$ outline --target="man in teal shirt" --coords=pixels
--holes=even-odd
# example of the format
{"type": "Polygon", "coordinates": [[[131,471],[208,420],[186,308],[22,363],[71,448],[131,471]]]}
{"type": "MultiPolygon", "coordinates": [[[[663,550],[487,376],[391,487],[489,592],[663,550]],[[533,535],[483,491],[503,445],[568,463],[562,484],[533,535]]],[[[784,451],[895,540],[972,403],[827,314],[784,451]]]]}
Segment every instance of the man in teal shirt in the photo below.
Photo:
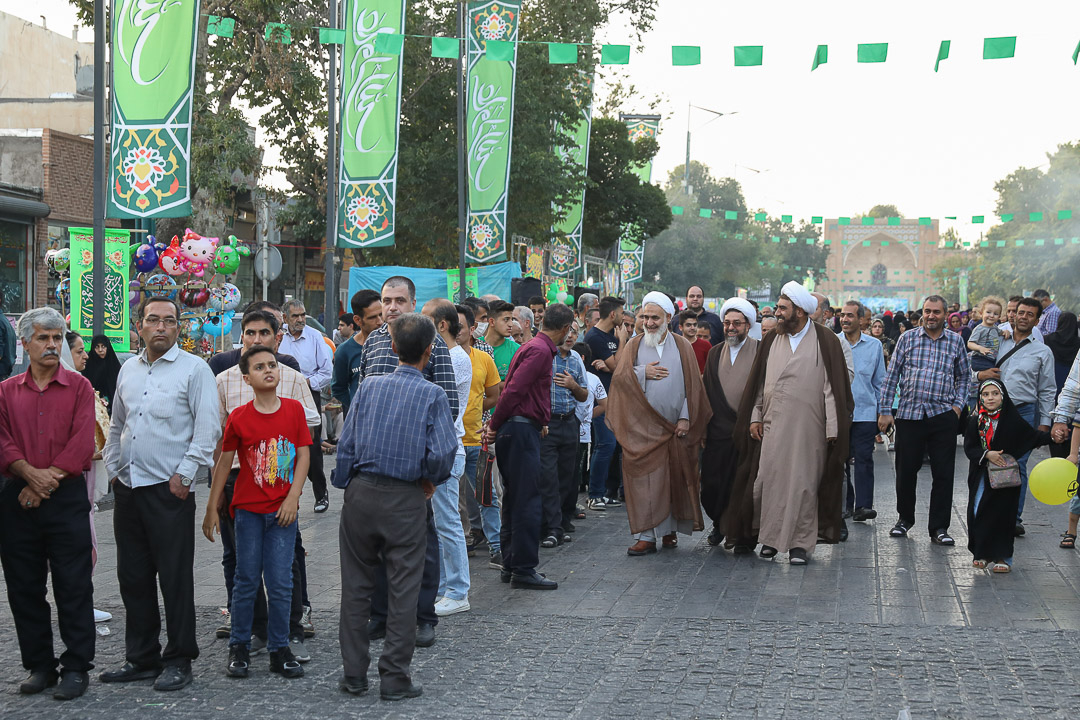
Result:
{"type": "Polygon", "coordinates": [[[511,303],[499,300],[489,303],[488,314],[489,320],[488,329],[485,340],[493,349],[493,357],[501,379],[505,381],[511,362],[520,345],[510,338],[514,307],[511,303]]]}
{"type": "Polygon", "coordinates": [[[360,369],[363,352],[363,345],[369,334],[382,324],[382,308],[379,293],[373,290],[361,290],[352,296],[351,305],[356,332],[338,347],[334,355],[331,394],[342,404],[342,417],[347,416],[351,401],[357,390],[360,377],[360,369]]]}

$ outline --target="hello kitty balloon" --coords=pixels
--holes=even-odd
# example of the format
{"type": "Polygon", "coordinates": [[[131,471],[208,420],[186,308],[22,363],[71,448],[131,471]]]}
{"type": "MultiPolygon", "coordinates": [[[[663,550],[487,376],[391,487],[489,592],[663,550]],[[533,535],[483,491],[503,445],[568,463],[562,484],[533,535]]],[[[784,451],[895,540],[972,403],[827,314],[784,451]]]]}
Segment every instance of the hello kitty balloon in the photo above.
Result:
{"type": "Polygon", "coordinates": [[[185,232],[179,251],[180,263],[186,272],[190,272],[193,276],[202,277],[205,271],[213,261],[218,243],[218,238],[205,237],[198,234],[189,228],[185,232]]]}

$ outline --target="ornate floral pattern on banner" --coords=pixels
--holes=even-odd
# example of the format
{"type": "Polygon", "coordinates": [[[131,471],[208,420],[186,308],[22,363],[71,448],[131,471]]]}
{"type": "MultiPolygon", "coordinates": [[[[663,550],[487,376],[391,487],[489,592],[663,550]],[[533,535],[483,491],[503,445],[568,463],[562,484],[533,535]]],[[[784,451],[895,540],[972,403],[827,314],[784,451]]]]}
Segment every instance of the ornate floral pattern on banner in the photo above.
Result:
{"type": "MultiPolygon", "coordinates": [[[[105,295],[102,305],[104,309],[104,332],[117,352],[127,352],[130,346],[129,327],[130,320],[129,285],[131,266],[129,260],[129,231],[109,228],[105,230],[105,295]]],[[[69,228],[71,259],[71,329],[86,338],[92,337],[94,316],[97,304],[93,291],[94,274],[93,259],[93,230],[89,228],[69,228]]]]}

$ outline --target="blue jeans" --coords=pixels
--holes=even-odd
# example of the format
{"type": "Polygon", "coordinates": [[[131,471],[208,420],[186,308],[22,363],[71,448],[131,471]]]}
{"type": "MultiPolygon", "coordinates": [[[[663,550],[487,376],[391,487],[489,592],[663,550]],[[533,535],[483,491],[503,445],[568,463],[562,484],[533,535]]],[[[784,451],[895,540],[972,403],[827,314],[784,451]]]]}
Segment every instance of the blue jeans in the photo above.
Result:
{"type": "Polygon", "coordinates": [[[256,592],[261,576],[264,581],[268,605],[267,646],[269,651],[275,651],[289,646],[289,624],[292,595],[293,569],[297,521],[286,527],[278,525],[276,513],[262,514],[236,509],[234,521],[236,540],[236,566],[232,601],[230,645],[250,646],[256,592]]]}
{"type": "MultiPolygon", "coordinates": [[[[1028,491],[1028,475],[1027,462],[1030,455],[1030,451],[1017,459],[1019,466],[1021,481],[1021,490],[1017,514],[1017,523],[1021,522],[1025,501],[1028,491]]],[[[1035,414],[1036,410],[1036,403],[1020,403],[1015,406],[1022,418],[1034,428],[1036,424],[1035,414]]]]}
{"type": "Polygon", "coordinates": [[[439,539],[440,575],[438,595],[455,600],[462,600],[467,598],[470,586],[469,569],[466,542],[459,509],[459,480],[465,467],[465,450],[459,445],[449,480],[437,486],[431,500],[437,534],[439,539]]]}
{"type": "Polygon", "coordinates": [[[609,468],[616,444],[613,432],[606,424],[606,416],[602,414],[592,419],[592,426],[594,437],[593,455],[591,461],[589,485],[589,499],[598,499],[604,496],[608,478],[609,468]]]}
{"type": "MultiPolygon", "coordinates": [[[[492,553],[501,552],[501,519],[497,491],[493,486],[492,492],[493,502],[492,508],[480,505],[480,513],[482,528],[492,553]]],[[[464,472],[467,485],[475,496],[475,481],[480,450],[481,446],[470,446],[465,448],[466,455],[464,472]]]]}
{"type": "Polygon", "coordinates": [[[876,435],[878,431],[876,422],[864,421],[857,421],[851,423],[850,434],[850,453],[854,462],[845,464],[846,476],[846,493],[844,505],[845,510],[852,510],[856,507],[872,509],[874,504],[874,470],[873,455],[876,435]]]}

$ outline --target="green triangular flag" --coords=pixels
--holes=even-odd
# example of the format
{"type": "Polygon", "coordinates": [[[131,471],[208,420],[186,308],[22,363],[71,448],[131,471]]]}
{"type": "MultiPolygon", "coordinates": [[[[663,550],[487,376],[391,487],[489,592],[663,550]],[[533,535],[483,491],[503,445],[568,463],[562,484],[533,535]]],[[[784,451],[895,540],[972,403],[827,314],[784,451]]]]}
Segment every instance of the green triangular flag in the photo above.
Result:
{"type": "Polygon", "coordinates": [[[234,33],[235,23],[235,19],[231,18],[226,18],[214,15],[209,15],[207,25],[207,34],[227,38],[232,38],[234,33]]]}
{"type": "Polygon", "coordinates": [[[605,65],[628,64],[630,56],[630,45],[618,45],[604,44],[601,49],[601,64],[605,65]]]}
{"type": "Polygon", "coordinates": [[[548,43],[549,64],[576,64],[578,61],[578,48],[577,44],[569,43],[548,43]]]}
{"type": "Polygon", "coordinates": [[[940,45],[933,71],[938,72],[939,66],[941,61],[948,58],[949,56],[951,45],[951,41],[947,40],[943,40],[940,45]]]}
{"type": "Polygon", "coordinates": [[[984,39],[983,59],[1000,59],[1013,58],[1015,54],[1016,36],[1007,37],[987,38],[984,39]]]}
{"type": "Polygon", "coordinates": [[[344,29],[329,28],[325,27],[319,27],[319,40],[320,44],[329,45],[344,45],[346,38],[346,34],[344,29]]]}
{"type": "Polygon", "coordinates": [[[431,37],[431,57],[436,58],[455,59],[459,58],[460,52],[460,42],[458,38],[436,37],[431,37]]]}
{"type": "Polygon", "coordinates": [[[758,66],[762,65],[763,57],[763,46],[734,46],[734,66],[758,66]]]}
{"type": "Polygon", "coordinates": [[[377,33],[375,39],[375,43],[374,48],[376,53],[395,55],[401,55],[403,48],[404,35],[392,33],[377,33]]]}
{"type": "Polygon", "coordinates": [[[497,40],[487,40],[485,56],[487,60],[498,61],[512,62],[514,58],[515,47],[513,42],[497,40]]]}
{"type": "Polygon", "coordinates": [[[828,60],[828,46],[824,44],[819,44],[816,50],[811,70],[812,72],[817,69],[821,65],[826,64],[828,60]]]}
{"type": "Polygon", "coordinates": [[[1076,65],[1080,56],[1080,43],[1078,43],[1072,55],[1072,59],[1074,63],[1076,65]]]}
{"type": "Polygon", "coordinates": [[[688,66],[699,65],[701,61],[701,50],[700,46],[672,46],[672,62],[673,66],[688,66]]]}
{"type": "Polygon", "coordinates": [[[869,43],[865,44],[858,44],[857,59],[857,63],[878,63],[885,62],[887,58],[888,43],[869,43]]]}

